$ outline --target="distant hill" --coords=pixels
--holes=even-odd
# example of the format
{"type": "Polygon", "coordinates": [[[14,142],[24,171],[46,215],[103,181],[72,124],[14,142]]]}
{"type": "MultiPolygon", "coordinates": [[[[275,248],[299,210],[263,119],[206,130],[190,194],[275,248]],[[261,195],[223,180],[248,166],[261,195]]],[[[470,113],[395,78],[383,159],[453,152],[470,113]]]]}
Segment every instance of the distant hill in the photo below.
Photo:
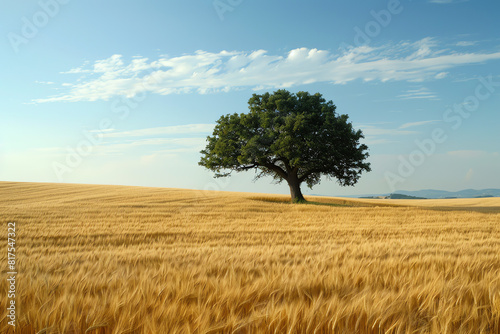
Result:
{"type": "Polygon", "coordinates": [[[390,199],[428,199],[425,197],[420,197],[408,195],[396,193],[394,193],[389,196],[390,199]]]}
{"type": "MultiPolygon", "coordinates": [[[[455,192],[446,191],[442,190],[428,189],[415,191],[399,190],[392,193],[385,193],[356,195],[346,196],[339,196],[341,197],[364,198],[380,198],[402,198],[404,197],[395,197],[393,196],[403,195],[410,196],[414,199],[431,199],[466,198],[479,198],[496,197],[500,197],[500,189],[495,189],[491,188],[489,189],[484,189],[480,190],[468,189],[455,192]]],[[[318,196],[326,196],[324,195],[315,195],[318,196]]]]}
{"type": "Polygon", "coordinates": [[[383,196],[376,195],[372,196],[366,195],[368,196],[362,196],[358,198],[367,199],[425,199],[427,198],[407,195],[394,193],[393,194],[387,195],[381,195],[383,196]]]}
{"type": "Polygon", "coordinates": [[[426,190],[413,191],[409,191],[401,190],[395,191],[395,193],[404,195],[434,199],[447,198],[469,198],[492,197],[500,197],[500,189],[484,189],[480,190],[468,189],[455,192],[452,192],[441,190],[426,189],[426,190]]]}

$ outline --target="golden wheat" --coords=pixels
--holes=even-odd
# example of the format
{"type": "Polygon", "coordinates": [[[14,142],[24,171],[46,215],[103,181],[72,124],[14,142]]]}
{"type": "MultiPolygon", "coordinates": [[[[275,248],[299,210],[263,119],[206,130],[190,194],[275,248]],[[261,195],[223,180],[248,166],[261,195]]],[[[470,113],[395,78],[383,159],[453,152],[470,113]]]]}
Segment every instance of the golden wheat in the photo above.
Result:
{"type": "Polygon", "coordinates": [[[3,277],[0,281],[0,333],[13,333],[6,319],[7,297],[6,264],[7,222],[15,220],[17,231],[17,333],[500,333],[500,199],[430,201],[354,200],[327,198],[311,198],[317,205],[294,205],[286,203],[287,196],[135,187],[0,182],[0,218],[4,227],[0,238],[4,251],[0,253],[3,277]]]}

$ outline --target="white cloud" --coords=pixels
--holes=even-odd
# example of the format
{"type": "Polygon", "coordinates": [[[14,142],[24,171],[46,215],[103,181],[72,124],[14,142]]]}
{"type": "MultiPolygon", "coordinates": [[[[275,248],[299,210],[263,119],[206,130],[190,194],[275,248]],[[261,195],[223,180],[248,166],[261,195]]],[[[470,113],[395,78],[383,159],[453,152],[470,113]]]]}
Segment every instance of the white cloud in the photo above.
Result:
{"type": "MultiPolygon", "coordinates": [[[[206,137],[199,137],[197,138],[158,138],[142,139],[131,141],[114,142],[97,146],[94,153],[107,155],[110,154],[121,154],[127,151],[135,149],[140,149],[143,153],[151,150],[151,147],[160,146],[162,150],[179,151],[179,149],[184,152],[196,152],[202,149],[206,143],[206,137]]],[[[152,151],[157,151],[161,149],[157,148],[152,151]]]]}
{"type": "Polygon", "coordinates": [[[414,48],[416,48],[416,51],[408,57],[407,58],[408,60],[417,59],[421,59],[425,57],[430,56],[434,53],[432,49],[439,44],[432,38],[428,37],[414,43],[413,44],[414,48]]]}
{"type": "Polygon", "coordinates": [[[409,99],[422,99],[435,100],[439,100],[438,96],[436,94],[425,87],[421,87],[421,88],[414,89],[405,91],[404,94],[401,94],[397,96],[399,98],[404,100],[409,99]]]}
{"type": "Polygon", "coordinates": [[[438,122],[440,121],[436,120],[429,120],[427,121],[422,121],[416,122],[406,123],[400,126],[399,129],[406,129],[406,128],[419,126],[433,123],[438,122]]]}
{"type": "Polygon", "coordinates": [[[124,137],[155,136],[160,135],[186,134],[212,133],[215,124],[188,124],[186,125],[179,125],[175,126],[159,127],[143,129],[132,130],[130,131],[112,132],[111,131],[101,136],[111,138],[124,137]]]}
{"type": "Polygon", "coordinates": [[[435,79],[443,79],[447,77],[448,73],[449,72],[441,72],[435,75],[435,79]]]}
{"type": "Polygon", "coordinates": [[[365,138],[365,143],[371,145],[393,143],[399,141],[393,137],[402,136],[417,134],[417,131],[406,130],[395,128],[382,128],[375,125],[360,125],[356,127],[361,129],[365,138]]]}
{"type": "Polygon", "coordinates": [[[146,58],[134,57],[128,64],[121,55],[113,55],[109,58],[84,64],[65,73],[79,74],[84,75],[71,83],[66,82],[62,89],[66,92],[58,95],[32,100],[37,103],[63,101],[69,102],[105,100],[118,96],[132,97],[140,93],[150,93],[163,95],[196,92],[202,94],[217,92],[226,92],[237,88],[266,89],[289,87],[316,82],[327,82],[337,84],[344,84],[354,80],[373,81],[404,81],[419,82],[444,78],[447,74],[446,70],[459,66],[500,59],[500,52],[492,53],[461,53],[437,48],[439,44],[434,39],[426,38],[414,43],[402,42],[395,45],[387,45],[375,48],[364,46],[351,49],[342,54],[335,54],[330,51],[304,48],[294,49],[284,55],[270,55],[265,49],[251,52],[237,51],[223,51],[216,53],[201,51],[177,57],[163,56],[156,60],[151,61],[146,58]]]}
{"type": "Polygon", "coordinates": [[[84,69],[84,67],[88,66],[90,63],[90,61],[86,60],[80,67],[74,68],[64,72],[59,72],[62,74],[78,74],[85,73],[89,73],[92,71],[89,69],[84,69]]]}
{"type": "Polygon", "coordinates": [[[420,132],[412,130],[407,130],[407,129],[437,122],[440,120],[425,120],[427,121],[422,121],[407,123],[403,124],[397,128],[379,127],[377,122],[377,125],[372,124],[364,125],[359,125],[356,127],[361,129],[365,137],[365,142],[371,145],[380,144],[393,143],[398,141],[397,136],[403,136],[414,135],[420,132]]]}
{"type": "MultiPolygon", "coordinates": [[[[215,124],[187,124],[173,126],[138,129],[127,131],[117,131],[116,129],[94,130],[88,131],[91,133],[98,133],[100,139],[98,144],[92,145],[91,150],[89,155],[96,156],[116,156],[128,154],[134,155],[141,154],[159,154],[173,156],[182,153],[197,153],[206,146],[206,135],[212,133],[215,124]]],[[[52,156],[64,156],[68,154],[68,147],[58,146],[60,147],[45,147],[35,149],[36,152],[52,156]]]]}
{"type": "Polygon", "coordinates": [[[206,135],[212,133],[215,124],[186,124],[182,125],[139,129],[125,131],[109,130],[100,135],[103,140],[102,144],[97,146],[94,153],[98,155],[120,155],[125,153],[140,152],[143,154],[162,154],[175,155],[181,153],[194,153],[198,152],[206,146],[206,135]]]}
{"type": "Polygon", "coordinates": [[[389,135],[405,135],[414,134],[418,133],[416,131],[412,131],[396,129],[379,128],[375,126],[371,125],[360,125],[362,126],[358,126],[362,129],[363,134],[367,136],[389,135]]]}
{"type": "Polygon", "coordinates": [[[477,44],[477,42],[475,41],[460,41],[455,44],[457,46],[463,47],[472,46],[473,46],[477,44]]]}
{"type": "MultiPolygon", "coordinates": [[[[194,153],[198,152],[206,146],[206,137],[187,137],[185,138],[146,138],[134,140],[123,140],[105,141],[102,143],[92,147],[90,155],[105,156],[115,155],[132,154],[134,150],[143,154],[153,152],[168,152],[172,154],[181,152],[186,153],[194,153]]],[[[44,148],[38,148],[33,151],[52,156],[65,156],[68,152],[67,147],[46,147],[44,148]]]]}
{"type": "Polygon", "coordinates": [[[48,81],[35,81],[35,83],[39,84],[52,85],[56,83],[49,81],[48,81]]]}

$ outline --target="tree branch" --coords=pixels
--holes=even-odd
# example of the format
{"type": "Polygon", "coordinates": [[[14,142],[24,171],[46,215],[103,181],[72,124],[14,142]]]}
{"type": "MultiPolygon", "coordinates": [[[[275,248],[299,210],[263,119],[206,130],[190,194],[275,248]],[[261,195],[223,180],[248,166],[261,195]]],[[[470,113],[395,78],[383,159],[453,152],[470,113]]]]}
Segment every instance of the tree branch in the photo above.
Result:
{"type": "Polygon", "coordinates": [[[237,168],[238,171],[243,171],[258,167],[260,165],[256,164],[251,164],[253,165],[243,166],[240,167],[239,165],[237,168]]]}
{"type": "Polygon", "coordinates": [[[275,172],[280,176],[285,179],[287,179],[288,175],[282,168],[274,164],[270,163],[266,163],[262,165],[269,169],[274,171],[275,172]]]}
{"type": "Polygon", "coordinates": [[[280,160],[282,161],[286,169],[286,173],[289,175],[293,173],[293,172],[288,159],[286,158],[281,158],[280,160]]]}

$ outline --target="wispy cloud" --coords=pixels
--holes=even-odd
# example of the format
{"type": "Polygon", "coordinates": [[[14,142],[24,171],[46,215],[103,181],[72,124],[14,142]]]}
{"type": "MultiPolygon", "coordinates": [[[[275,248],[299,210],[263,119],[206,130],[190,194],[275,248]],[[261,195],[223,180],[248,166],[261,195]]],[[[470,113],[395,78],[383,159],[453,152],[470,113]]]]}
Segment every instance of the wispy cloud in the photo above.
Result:
{"type": "Polygon", "coordinates": [[[396,128],[390,128],[386,126],[379,124],[373,124],[359,125],[356,127],[361,129],[365,137],[365,142],[368,144],[373,145],[391,143],[397,142],[399,141],[398,137],[418,134],[420,132],[413,130],[406,130],[409,128],[414,128],[420,126],[437,122],[440,120],[427,120],[425,121],[420,121],[408,123],[405,123],[400,126],[396,128]]]}
{"type": "MultiPolygon", "coordinates": [[[[198,152],[206,145],[206,137],[185,137],[181,138],[145,138],[133,140],[107,140],[93,147],[91,153],[93,155],[104,155],[109,156],[129,154],[134,154],[134,152],[141,154],[148,154],[152,152],[168,152],[172,153],[187,152],[193,153],[198,152]]],[[[45,147],[35,149],[36,152],[40,152],[45,154],[58,156],[67,154],[67,147],[45,147]]]]}
{"type": "Polygon", "coordinates": [[[435,100],[439,100],[438,96],[427,88],[426,87],[423,87],[419,88],[405,91],[404,93],[397,96],[398,98],[406,100],[407,99],[422,99],[435,100]]]}
{"type": "Polygon", "coordinates": [[[370,145],[393,143],[398,141],[397,136],[403,136],[416,134],[419,132],[410,130],[406,130],[399,128],[393,128],[381,127],[377,125],[369,124],[371,125],[361,125],[355,126],[361,129],[365,137],[365,142],[370,145]]]}
{"type": "MultiPolygon", "coordinates": [[[[115,129],[97,130],[90,130],[91,133],[98,135],[99,143],[92,147],[91,154],[99,156],[115,155],[136,154],[142,155],[161,152],[170,154],[189,153],[197,153],[206,146],[206,135],[212,133],[215,124],[186,124],[171,126],[137,129],[126,131],[119,131],[115,129]]],[[[45,147],[36,149],[37,152],[53,155],[63,155],[67,154],[67,147],[45,147]]]]}
{"type": "Polygon", "coordinates": [[[432,38],[426,38],[414,43],[403,42],[374,48],[365,46],[353,48],[342,54],[337,54],[324,50],[302,48],[294,49],[284,55],[270,55],[265,49],[251,52],[239,51],[223,51],[216,53],[201,51],[177,57],[163,56],[153,61],[147,58],[135,57],[127,63],[122,55],[114,55],[106,59],[84,64],[80,67],[67,71],[65,75],[81,75],[72,82],[67,82],[61,88],[62,94],[32,100],[38,103],[62,101],[74,102],[85,101],[108,100],[116,96],[132,97],[140,93],[148,93],[164,95],[196,92],[202,94],[213,92],[229,91],[240,88],[263,89],[286,88],[298,85],[319,82],[328,82],[336,84],[344,84],[354,80],[373,81],[403,81],[418,82],[441,79],[447,76],[446,71],[459,66],[500,59],[500,52],[488,53],[459,53],[451,50],[438,48],[438,44],[432,38]]]}
{"type": "Polygon", "coordinates": [[[189,124],[187,125],[183,125],[151,128],[117,132],[112,132],[104,133],[101,137],[108,138],[133,137],[155,136],[162,135],[192,134],[211,133],[215,125],[216,124],[189,124]]]}
{"type": "Polygon", "coordinates": [[[435,79],[443,79],[447,77],[449,73],[447,72],[441,72],[435,75],[435,79]]]}
{"type": "Polygon", "coordinates": [[[100,145],[96,147],[95,154],[101,155],[122,154],[126,152],[131,153],[132,150],[139,150],[141,154],[159,151],[169,150],[171,152],[197,152],[203,148],[207,139],[203,137],[191,137],[189,138],[155,138],[121,141],[116,141],[100,145]]]}
{"type": "Polygon", "coordinates": [[[406,123],[400,126],[399,129],[405,129],[407,128],[420,126],[433,123],[439,122],[439,120],[428,120],[426,121],[422,121],[406,123]]]}
{"type": "Polygon", "coordinates": [[[455,44],[457,46],[464,47],[473,46],[477,44],[479,42],[473,41],[460,41],[455,44]]]}
{"type": "Polygon", "coordinates": [[[388,136],[402,135],[406,135],[415,134],[419,132],[397,129],[381,128],[371,125],[360,125],[362,126],[358,126],[362,129],[364,135],[369,136],[390,135],[388,136]]]}

